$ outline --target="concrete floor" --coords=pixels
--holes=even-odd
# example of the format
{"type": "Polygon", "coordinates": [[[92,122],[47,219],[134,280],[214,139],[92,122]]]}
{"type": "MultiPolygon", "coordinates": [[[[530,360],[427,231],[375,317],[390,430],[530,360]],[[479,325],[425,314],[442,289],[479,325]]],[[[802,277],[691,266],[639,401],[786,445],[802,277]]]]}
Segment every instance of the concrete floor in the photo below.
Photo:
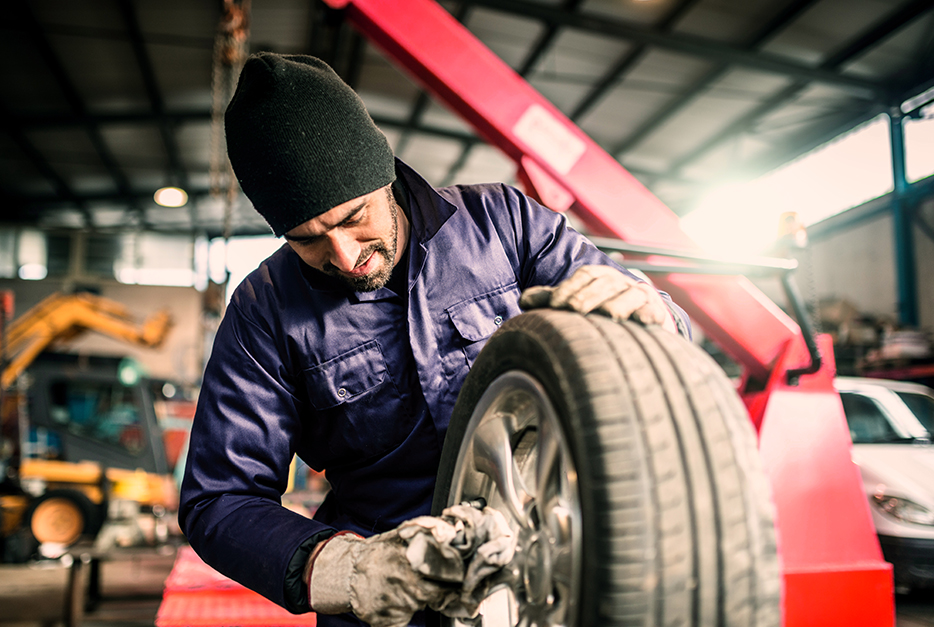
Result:
{"type": "MultiPolygon", "coordinates": [[[[103,563],[101,572],[102,598],[96,607],[83,614],[81,627],[152,627],[161,601],[163,585],[174,563],[175,550],[162,553],[148,552],[129,554],[118,560],[103,563]]],[[[65,592],[68,570],[54,564],[43,568],[5,565],[0,566],[0,622],[4,627],[51,627],[65,624],[65,592]]],[[[934,593],[901,595],[896,596],[896,627],[934,627],[934,593]]]]}
{"type": "Polygon", "coordinates": [[[929,590],[924,593],[915,593],[908,595],[896,595],[896,627],[934,627],[934,590],[929,590]]]}
{"type": "MultiPolygon", "coordinates": [[[[175,552],[174,548],[161,552],[151,551],[128,553],[116,560],[101,563],[101,599],[94,607],[88,608],[76,615],[75,623],[85,627],[152,627],[162,598],[163,585],[174,564],[175,552]]],[[[0,625],[16,627],[51,627],[69,624],[68,600],[67,596],[69,570],[56,560],[41,564],[0,566],[0,625]]]]}
{"type": "Polygon", "coordinates": [[[175,559],[175,550],[136,556],[129,559],[105,563],[101,566],[101,600],[85,614],[81,627],[152,627],[162,599],[163,585],[171,570],[175,559]]]}

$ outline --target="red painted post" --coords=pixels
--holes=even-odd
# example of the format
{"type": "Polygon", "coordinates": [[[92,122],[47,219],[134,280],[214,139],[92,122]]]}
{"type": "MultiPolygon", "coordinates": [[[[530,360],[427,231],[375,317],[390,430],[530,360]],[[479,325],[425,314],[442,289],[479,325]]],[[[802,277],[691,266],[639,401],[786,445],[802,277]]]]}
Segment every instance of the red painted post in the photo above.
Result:
{"type": "Polygon", "coordinates": [[[807,353],[803,343],[792,343],[781,357],[763,394],[760,437],[760,452],[773,488],[785,588],[785,621],[788,626],[890,626],[895,624],[892,567],[884,561],[872,524],[868,501],[863,491],[859,470],[850,459],[851,442],[840,398],[833,385],[834,365],[829,335],[818,339],[825,362],[820,372],[802,378],[797,386],[788,386],[784,376],[789,367],[803,360],[807,353]]]}

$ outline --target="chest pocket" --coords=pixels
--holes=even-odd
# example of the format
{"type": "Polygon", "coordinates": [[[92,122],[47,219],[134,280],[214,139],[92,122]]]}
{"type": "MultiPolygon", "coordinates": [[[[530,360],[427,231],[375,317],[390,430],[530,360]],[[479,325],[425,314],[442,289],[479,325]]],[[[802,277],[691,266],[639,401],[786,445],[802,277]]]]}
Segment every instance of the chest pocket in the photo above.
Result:
{"type": "Polygon", "coordinates": [[[448,315],[458,335],[466,357],[468,367],[473,363],[488,338],[508,319],[521,312],[518,305],[519,291],[516,283],[510,285],[457,304],[447,309],[448,315]]]}
{"type": "Polygon", "coordinates": [[[325,410],[358,399],[388,380],[388,374],[383,356],[376,340],[370,341],[321,364],[305,370],[305,379],[310,403],[317,410],[325,410]]]}

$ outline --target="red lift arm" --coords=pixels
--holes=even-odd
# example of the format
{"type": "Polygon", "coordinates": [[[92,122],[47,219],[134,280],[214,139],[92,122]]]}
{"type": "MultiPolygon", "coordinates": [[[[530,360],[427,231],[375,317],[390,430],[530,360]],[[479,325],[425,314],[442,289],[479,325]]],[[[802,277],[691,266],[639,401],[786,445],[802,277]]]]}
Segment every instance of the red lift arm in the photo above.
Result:
{"type": "MultiPolygon", "coordinates": [[[[850,461],[850,441],[840,400],[833,387],[834,368],[830,343],[823,342],[823,368],[790,386],[785,374],[809,362],[805,342],[799,326],[743,276],[713,276],[681,273],[660,276],[654,281],[688,311],[694,323],[746,368],[746,382],[766,382],[763,390],[743,393],[754,424],[760,429],[760,451],[771,481],[776,506],[785,587],[784,614],[788,626],[894,625],[894,609],[891,567],[883,561],[856,466],[850,461]]],[[[698,248],[680,228],[676,215],[574,124],[433,0],[325,0],[332,8],[344,8],[350,22],[431,93],[468,121],[485,140],[501,149],[518,164],[520,177],[535,195],[555,210],[571,210],[595,235],[616,237],[632,244],[691,250],[698,248]]]]}

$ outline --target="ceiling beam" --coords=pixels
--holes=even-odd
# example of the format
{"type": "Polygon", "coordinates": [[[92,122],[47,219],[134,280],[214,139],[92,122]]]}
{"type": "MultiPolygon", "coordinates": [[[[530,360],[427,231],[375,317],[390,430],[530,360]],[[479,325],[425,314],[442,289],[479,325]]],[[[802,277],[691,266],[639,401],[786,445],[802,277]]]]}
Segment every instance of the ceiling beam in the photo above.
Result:
{"type": "MultiPolygon", "coordinates": [[[[123,29],[54,23],[45,23],[42,28],[48,35],[60,35],[98,40],[127,41],[129,37],[128,33],[123,29]]],[[[177,47],[212,50],[214,41],[214,36],[200,36],[149,32],[146,38],[149,43],[177,47]]],[[[5,21],[0,26],[0,30],[21,30],[17,21],[5,21]]]]}
{"type": "Polygon", "coordinates": [[[144,39],[134,4],[131,0],[118,0],[118,6],[125,25],[130,36],[129,41],[134,53],[152,110],[156,116],[167,157],[170,182],[183,188],[188,188],[188,178],[182,162],[173,127],[164,114],[165,110],[164,101],[144,39]]]}
{"type": "Polygon", "coordinates": [[[395,150],[396,154],[403,154],[411,139],[413,132],[417,128],[424,113],[427,109],[431,101],[429,94],[425,90],[420,90],[417,95],[415,102],[404,125],[401,128],[401,132],[395,150]]]}
{"type": "MultiPolygon", "coordinates": [[[[910,81],[913,86],[919,85],[930,82],[934,84],[934,15],[928,21],[927,31],[918,46],[914,57],[916,60],[910,81]]],[[[925,91],[926,87],[919,91],[925,91]]]]}
{"type": "MultiPolygon", "coordinates": [[[[18,117],[0,109],[0,116],[4,121],[4,127],[7,132],[23,134],[23,129],[48,128],[50,123],[41,116],[18,117]]],[[[412,132],[422,133],[456,141],[466,144],[472,144],[481,141],[476,135],[468,132],[452,130],[423,123],[411,128],[412,132]]],[[[132,190],[126,193],[120,192],[100,192],[83,194],[71,193],[72,198],[85,202],[117,201],[127,196],[138,199],[149,198],[154,190],[132,190]]],[[[111,120],[111,116],[57,116],[50,122],[57,127],[77,126],[84,124],[88,118],[100,124],[102,119],[117,122],[125,119],[111,120]]],[[[374,114],[373,119],[378,126],[403,129],[409,128],[409,119],[401,120],[374,114]]],[[[19,197],[18,202],[40,205],[49,205],[57,202],[56,197],[41,194],[19,197]]],[[[192,120],[210,121],[210,110],[179,113],[166,112],[166,115],[192,120]]],[[[156,115],[152,112],[144,113],[134,114],[134,119],[155,122],[156,115]]],[[[196,196],[207,194],[208,189],[190,188],[189,195],[196,196]]]]}
{"type": "Polygon", "coordinates": [[[347,76],[345,78],[346,82],[352,89],[356,90],[359,84],[359,79],[362,71],[364,60],[364,56],[366,45],[366,41],[362,35],[354,29],[351,35],[351,40],[348,62],[347,76]]]}
{"type": "MultiPolygon", "coordinates": [[[[52,114],[18,115],[11,113],[0,121],[0,126],[6,130],[19,129],[30,131],[60,128],[83,127],[87,125],[104,126],[112,124],[118,125],[131,124],[157,124],[160,117],[151,111],[139,111],[126,113],[76,114],[52,114]]],[[[185,110],[168,110],[163,113],[165,117],[178,123],[209,123],[211,119],[211,109],[189,109],[185,110]]],[[[421,123],[411,129],[417,132],[462,141],[471,141],[477,137],[471,133],[447,129],[442,127],[421,123]]],[[[401,120],[377,114],[372,116],[377,125],[395,128],[407,128],[408,120],[401,120]]]]}
{"type": "Polygon", "coordinates": [[[310,2],[309,7],[309,34],[308,41],[309,47],[308,54],[319,58],[326,62],[334,71],[340,75],[340,68],[333,56],[335,48],[334,42],[337,38],[337,30],[342,22],[341,16],[333,9],[321,2],[310,2]]]}
{"type": "Polygon", "coordinates": [[[933,64],[926,74],[927,78],[919,80],[918,82],[905,89],[898,100],[903,106],[907,104],[908,108],[902,112],[913,117],[919,117],[922,109],[926,108],[934,102],[934,66],[933,64]]]}
{"type": "Polygon", "coordinates": [[[159,115],[150,109],[134,111],[110,112],[77,112],[38,114],[19,114],[14,122],[2,121],[3,126],[9,127],[15,125],[32,130],[44,130],[60,128],[117,125],[141,125],[145,124],[158,125],[163,118],[173,126],[184,123],[211,122],[211,109],[190,109],[166,110],[159,115]]]}
{"type": "MultiPolygon", "coordinates": [[[[618,159],[638,144],[693,101],[730,70],[730,65],[722,63],[717,65],[694,82],[684,91],[673,98],[637,129],[622,141],[611,149],[611,154],[618,159]]],[[[743,47],[747,50],[756,50],[791,23],[813,4],[816,0],[795,0],[783,8],[780,13],[747,40],[743,47]]]]}
{"type": "MultiPolygon", "coordinates": [[[[70,198],[63,198],[59,195],[45,194],[40,193],[25,195],[20,194],[7,196],[15,206],[30,207],[36,209],[54,209],[67,208],[71,203],[92,204],[119,204],[124,203],[129,199],[135,201],[151,200],[153,191],[149,189],[136,189],[126,193],[114,190],[107,191],[73,192],[70,198]]],[[[211,192],[209,186],[198,186],[187,189],[190,198],[199,198],[209,196],[211,192]]],[[[176,208],[170,208],[166,210],[176,210],[176,208]]]]}
{"type": "MultiPolygon", "coordinates": [[[[87,205],[51,165],[45,157],[30,141],[22,129],[14,127],[5,129],[15,144],[21,150],[41,176],[48,180],[55,191],[55,199],[61,202],[69,204],[77,208],[84,218],[86,226],[93,227],[93,217],[87,205]]],[[[7,197],[0,214],[5,216],[10,215],[19,216],[25,212],[18,211],[12,199],[7,197]]],[[[0,117],[10,120],[10,113],[4,105],[0,104],[0,117]]]]}
{"type": "MultiPolygon", "coordinates": [[[[618,84],[623,76],[643,58],[650,48],[647,44],[639,43],[620,57],[607,73],[605,73],[581,100],[569,116],[572,120],[576,122],[594,107],[612,87],[618,84]]],[[[670,10],[655,27],[659,32],[669,33],[677,21],[700,0],[682,0],[670,10]]]]}
{"type": "MultiPolygon", "coordinates": [[[[420,90],[409,116],[404,126],[397,147],[397,154],[402,154],[411,139],[412,134],[420,130],[421,120],[431,101],[430,96],[426,91],[420,90]]],[[[450,176],[466,162],[467,156],[472,149],[474,141],[469,137],[462,141],[461,153],[449,169],[446,178],[450,176]]],[[[471,11],[471,3],[465,0],[458,5],[451,16],[464,25],[471,11]]]]}
{"type": "MultiPolygon", "coordinates": [[[[563,25],[554,23],[548,23],[531,48],[517,71],[522,77],[527,77],[530,72],[549,48],[551,48],[563,25]]],[[[583,0],[565,0],[562,6],[562,9],[569,12],[576,12],[579,6],[583,0]]]]}
{"type": "MultiPolygon", "coordinates": [[[[428,92],[420,89],[413,104],[408,117],[404,124],[400,127],[401,133],[396,148],[396,154],[403,154],[411,139],[414,132],[418,131],[424,114],[431,102],[431,98],[428,92]]],[[[468,2],[462,2],[453,15],[459,22],[463,23],[469,14],[470,6],[468,2]]],[[[465,141],[465,148],[468,144],[465,141]]]]}
{"type": "MultiPolygon", "coordinates": [[[[882,21],[874,23],[871,27],[842,46],[822,63],[820,68],[830,71],[839,67],[865,52],[870,48],[892,34],[922,13],[933,9],[930,0],[911,0],[895,11],[882,21]]],[[[758,120],[794,98],[809,85],[809,81],[798,80],[780,90],[732,123],[730,127],[710,138],[670,164],[667,175],[679,175],[682,169],[724,142],[748,131],[758,120]]],[[[865,120],[866,107],[855,107],[850,129],[865,120]]],[[[900,104],[900,102],[892,102],[895,94],[890,94],[888,102],[878,103],[869,109],[883,111],[888,106],[900,104]]]]}
{"type": "MultiPolygon", "coordinates": [[[[14,3],[12,10],[20,12],[31,39],[73,111],[80,117],[86,116],[87,111],[86,105],[45,35],[40,24],[27,3],[14,3]]],[[[84,128],[101,161],[114,181],[117,188],[121,193],[129,194],[129,184],[106,143],[98,127],[88,123],[84,128]]]]}
{"type": "MultiPolygon", "coordinates": [[[[768,171],[818,147],[846,132],[886,112],[886,107],[879,105],[866,105],[863,109],[856,111],[842,124],[835,125],[817,136],[809,134],[797,142],[784,143],[769,153],[767,158],[758,160],[749,164],[747,171],[757,174],[768,171]]],[[[901,102],[930,88],[934,87],[934,76],[930,80],[910,87],[900,94],[896,101],[901,102]]]]}
{"type": "Polygon", "coordinates": [[[830,84],[851,90],[854,94],[869,99],[885,99],[888,91],[888,86],[875,81],[809,66],[789,60],[777,55],[752,52],[714,40],[684,33],[672,34],[660,32],[657,28],[597,14],[565,11],[561,8],[537,3],[530,0],[473,0],[474,4],[530,18],[640,43],[722,63],[750,68],[765,72],[788,76],[797,79],[830,84]]]}
{"type": "Polygon", "coordinates": [[[885,19],[875,22],[862,33],[848,42],[822,64],[821,68],[835,68],[856,57],[908,24],[924,13],[934,11],[934,4],[929,0],[910,0],[891,12],[885,19]]]}

